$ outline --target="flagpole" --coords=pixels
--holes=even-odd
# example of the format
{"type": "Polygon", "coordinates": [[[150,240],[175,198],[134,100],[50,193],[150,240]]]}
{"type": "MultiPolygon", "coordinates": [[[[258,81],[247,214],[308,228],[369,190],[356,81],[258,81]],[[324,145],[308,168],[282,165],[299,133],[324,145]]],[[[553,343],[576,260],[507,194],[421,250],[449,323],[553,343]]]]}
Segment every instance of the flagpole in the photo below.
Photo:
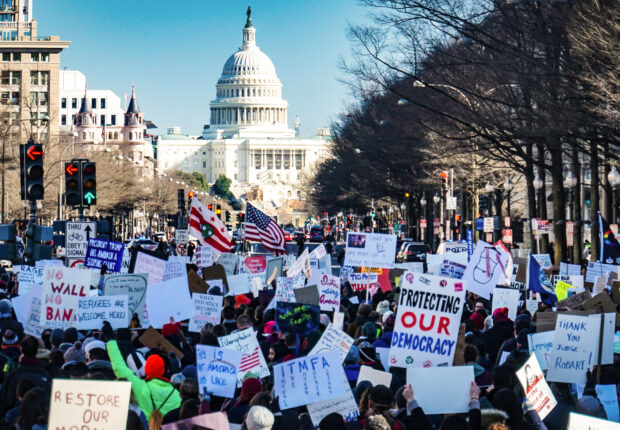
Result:
{"type": "Polygon", "coordinates": [[[600,247],[599,258],[599,262],[603,263],[604,261],[604,235],[602,218],[600,210],[598,212],[599,236],[600,236],[600,247]]]}

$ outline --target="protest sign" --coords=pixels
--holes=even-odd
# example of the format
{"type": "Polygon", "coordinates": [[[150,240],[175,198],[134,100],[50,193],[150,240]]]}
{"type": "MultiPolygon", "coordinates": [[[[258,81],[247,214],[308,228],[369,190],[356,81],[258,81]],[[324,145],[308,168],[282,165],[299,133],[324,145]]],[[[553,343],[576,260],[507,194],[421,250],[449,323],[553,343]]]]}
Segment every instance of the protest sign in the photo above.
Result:
{"type": "Polygon", "coordinates": [[[197,246],[194,255],[196,265],[201,269],[211,266],[213,263],[214,258],[213,253],[213,248],[210,246],[197,246]]]}
{"type": "Polygon", "coordinates": [[[462,280],[466,282],[468,290],[485,298],[489,299],[494,287],[507,278],[510,279],[512,271],[512,258],[510,254],[501,243],[493,246],[483,241],[478,241],[476,247],[472,256],[463,275],[462,280]]]}
{"type": "Polygon", "coordinates": [[[386,371],[389,371],[390,367],[389,362],[389,348],[376,347],[375,350],[378,357],[381,363],[386,371]]]}
{"type": "Polygon", "coordinates": [[[288,277],[293,277],[303,273],[306,278],[309,278],[310,274],[310,265],[308,248],[305,248],[301,255],[298,257],[296,261],[289,266],[286,273],[288,277]]]}
{"type": "Polygon", "coordinates": [[[569,264],[562,262],[560,264],[560,275],[581,275],[581,265],[577,264],[569,264]]]}
{"type": "Polygon", "coordinates": [[[101,239],[91,239],[88,240],[88,244],[84,266],[91,268],[99,269],[105,264],[108,272],[120,272],[125,247],[123,243],[110,241],[101,239]]]}
{"type": "Polygon", "coordinates": [[[77,330],[100,330],[104,321],[108,321],[114,330],[128,327],[130,319],[130,315],[128,311],[128,295],[116,295],[112,296],[99,296],[80,298],[78,299],[77,316],[77,330]]]}
{"type": "Polygon", "coordinates": [[[236,267],[238,262],[238,258],[237,254],[221,254],[217,260],[216,259],[217,264],[221,265],[224,269],[227,275],[234,275],[236,267]]]}
{"type": "Polygon", "coordinates": [[[249,293],[251,290],[251,282],[249,274],[243,273],[241,274],[228,276],[228,281],[229,289],[227,295],[232,295],[234,296],[249,293]]]}
{"type": "Polygon", "coordinates": [[[517,313],[519,307],[520,291],[516,289],[495,287],[493,290],[492,305],[492,310],[505,307],[509,309],[508,316],[510,320],[515,321],[517,313]]]}
{"type": "Polygon", "coordinates": [[[322,259],[326,254],[327,256],[327,251],[324,245],[325,244],[321,244],[315,248],[314,249],[310,254],[310,258],[315,258],[318,260],[322,259]]]}
{"type": "Polygon", "coordinates": [[[593,283],[596,277],[600,276],[604,276],[606,274],[613,272],[618,273],[619,267],[618,265],[605,264],[594,261],[590,261],[588,264],[585,279],[585,281],[593,283]]]}
{"type": "Polygon", "coordinates": [[[254,256],[249,256],[244,259],[244,268],[250,273],[257,273],[264,272],[267,266],[267,262],[265,257],[261,255],[252,255],[254,256]]]}
{"type": "MultiPolygon", "coordinates": [[[[609,421],[618,422],[620,418],[620,415],[618,401],[618,397],[616,391],[616,385],[596,385],[595,389],[599,400],[602,403],[609,421]]],[[[583,396],[583,392],[585,388],[585,384],[576,384],[576,389],[578,400],[583,396]]]]}
{"type": "Polygon", "coordinates": [[[385,234],[356,232],[358,233],[349,232],[347,235],[347,242],[344,265],[356,267],[367,267],[392,268],[395,261],[397,236],[385,234]]]}
{"type": "Polygon", "coordinates": [[[390,366],[407,367],[426,367],[451,364],[453,360],[465,295],[465,285],[463,281],[450,278],[408,272],[401,279],[401,289],[395,327],[390,350],[390,366]]]}
{"type": "Polygon", "coordinates": [[[39,337],[43,329],[41,326],[40,318],[41,306],[41,299],[38,294],[29,294],[22,296],[18,296],[11,298],[11,301],[18,321],[23,325],[25,333],[31,335],[39,337]]]}
{"type": "Polygon", "coordinates": [[[528,346],[530,355],[535,355],[537,359],[537,362],[543,370],[547,370],[551,359],[551,354],[553,346],[553,339],[555,335],[555,330],[528,334],[528,346]]]}
{"type": "Polygon", "coordinates": [[[188,289],[186,279],[184,284],[178,279],[170,279],[147,287],[146,302],[146,307],[148,311],[148,318],[151,325],[156,328],[160,328],[165,324],[169,323],[171,317],[176,321],[180,321],[193,317],[193,303],[188,289]]]}
{"type": "Polygon", "coordinates": [[[568,295],[568,290],[570,289],[574,289],[574,287],[566,282],[560,280],[556,284],[554,290],[556,296],[559,301],[566,299],[568,295]]]}
{"type": "Polygon", "coordinates": [[[225,291],[229,291],[229,285],[226,272],[223,266],[219,264],[217,264],[203,269],[203,279],[210,285],[208,286],[213,286],[210,280],[222,280],[223,287],[225,288],[225,291]]]}
{"type": "Polygon", "coordinates": [[[213,346],[205,345],[196,345],[196,363],[200,393],[204,395],[208,394],[228,398],[234,398],[235,390],[237,386],[237,371],[240,367],[242,358],[241,352],[231,349],[225,349],[213,346]]]}
{"type": "Polygon", "coordinates": [[[474,366],[457,366],[449,367],[407,368],[406,381],[411,384],[417,402],[427,415],[450,413],[463,413],[469,410],[470,397],[469,393],[471,384],[474,380],[474,366]]]}
{"type": "Polygon", "coordinates": [[[322,354],[304,357],[288,361],[284,363],[275,365],[273,369],[275,396],[279,398],[279,403],[281,410],[346,396],[346,377],[337,351],[331,351],[322,354]]]}
{"type": "Polygon", "coordinates": [[[362,365],[359,372],[358,380],[356,385],[359,385],[361,381],[366,381],[370,382],[374,386],[379,385],[383,385],[389,388],[391,383],[392,378],[392,374],[384,371],[377,370],[369,366],[362,365]]]}
{"type": "Polygon", "coordinates": [[[50,401],[49,419],[47,425],[49,429],[89,429],[100,428],[119,429],[126,428],[131,388],[131,383],[124,381],[110,381],[75,379],[53,379],[50,401]]]}
{"type": "Polygon", "coordinates": [[[337,328],[342,329],[344,325],[344,312],[334,312],[333,321],[334,326],[337,328]]]}
{"type": "Polygon", "coordinates": [[[546,269],[547,269],[551,268],[552,264],[551,259],[549,254],[532,254],[532,257],[537,261],[541,268],[546,269]]]}
{"type": "Polygon", "coordinates": [[[531,355],[525,363],[516,373],[518,379],[525,392],[527,398],[532,404],[542,421],[555,407],[557,402],[551,390],[544,377],[543,372],[535,355],[531,355]]]}
{"type": "Polygon", "coordinates": [[[237,387],[241,386],[244,376],[249,372],[256,374],[260,379],[270,375],[270,372],[257,340],[256,336],[252,328],[248,328],[243,330],[238,331],[226,336],[219,336],[218,341],[221,348],[239,351],[242,355],[240,365],[237,369],[237,387]]]}
{"type": "Polygon", "coordinates": [[[198,415],[193,417],[167,424],[164,424],[160,430],[234,430],[234,424],[230,423],[225,412],[216,412],[214,413],[209,413],[198,415]]]}
{"type": "Polygon", "coordinates": [[[592,298],[590,291],[587,290],[582,292],[575,294],[563,300],[556,303],[556,307],[559,309],[563,308],[572,309],[576,309],[584,304],[583,303],[592,298]]]}
{"type": "Polygon", "coordinates": [[[616,423],[606,420],[580,414],[574,412],[570,412],[569,417],[568,430],[620,430],[620,424],[616,423]]]}
{"type": "Polygon", "coordinates": [[[305,287],[294,289],[295,298],[295,302],[315,306],[319,307],[319,298],[318,287],[315,285],[309,285],[305,287]]]}
{"type": "Polygon", "coordinates": [[[294,289],[303,287],[305,278],[302,274],[294,277],[280,277],[276,279],[276,283],[275,300],[285,302],[295,303],[296,301],[294,289]]]}
{"type": "Polygon", "coordinates": [[[320,309],[323,311],[336,311],[340,309],[340,288],[339,277],[325,274],[322,275],[318,284],[319,302],[320,309]]]}
{"type": "Polygon", "coordinates": [[[163,280],[164,274],[166,267],[166,260],[160,259],[143,252],[137,252],[133,269],[133,273],[144,273],[148,275],[147,280],[149,286],[159,283],[163,280]]]}
{"type": "Polygon", "coordinates": [[[194,270],[190,269],[187,273],[189,291],[193,294],[194,293],[206,294],[209,288],[207,284],[194,270]]]}
{"type": "Polygon", "coordinates": [[[467,254],[465,251],[460,253],[438,254],[429,254],[426,256],[427,272],[431,274],[461,279],[465,269],[468,263],[467,254]]]}
{"type": "Polygon", "coordinates": [[[267,265],[265,271],[267,279],[266,278],[267,284],[272,283],[268,280],[271,278],[275,279],[282,276],[284,262],[284,258],[279,257],[277,258],[271,258],[267,260],[267,265]]]}
{"type": "Polygon", "coordinates": [[[334,350],[338,351],[341,357],[341,362],[344,360],[349,351],[354,340],[346,333],[334,324],[330,323],[322,334],[320,339],[314,347],[307,355],[315,355],[334,350]]]}
{"type": "Polygon", "coordinates": [[[192,296],[192,300],[194,307],[194,315],[191,319],[189,325],[189,331],[192,332],[199,333],[205,324],[209,324],[216,325],[220,323],[221,317],[223,296],[194,293],[192,296]]]}
{"type": "Polygon", "coordinates": [[[534,299],[526,299],[525,304],[525,309],[530,312],[530,313],[533,317],[534,315],[538,310],[539,304],[538,306],[538,301],[534,299]]]}
{"type": "Polygon", "coordinates": [[[45,272],[41,298],[41,327],[58,328],[65,329],[71,327],[75,327],[77,318],[78,297],[89,297],[91,275],[89,270],[81,269],[73,269],[60,266],[47,266],[45,272]]]}
{"type": "Polygon", "coordinates": [[[276,307],[275,320],[280,332],[285,333],[296,333],[305,335],[319,327],[320,311],[319,307],[305,304],[296,303],[276,302],[276,307]]]}
{"type": "Polygon", "coordinates": [[[43,283],[44,273],[44,267],[36,267],[25,265],[20,265],[18,271],[17,278],[18,284],[18,288],[19,295],[24,296],[28,295],[33,288],[40,289],[43,283]]]}
{"type": "Polygon", "coordinates": [[[349,273],[348,278],[349,282],[354,292],[360,291],[364,291],[370,288],[377,288],[378,278],[378,273],[349,273]]]}
{"type": "Polygon", "coordinates": [[[359,409],[352,392],[348,384],[345,386],[346,394],[344,397],[311,403],[307,405],[308,412],[314,426],[318,427],[323,418],[332,413],[337,413],[343,416],[345,422],[349,422],[356,421],[359,415],[359,409]]]}
{"type": "Polygon", "coordinates": [[[165,268],[162,280],[166,281],[174,279],[186,279],[187,275],[186,261],[186,257],[182,256],[170,256],[168,260],[165,263],[165,268]]]}
{"type": "Polygon", "coordinates": [[[134,313],[138,315],[142,326],[148,326],[148,314],[145,308],[146,300],[147,280],[148,274],[113,274],[104,276],[104,283],[103,292],[105,296],[128,295],[128,312],[130,320],[134,313]]]}
{"type": "Polygon", "coordinates": [[[180,360],[185,356],[180,350],[175,347],[161,334],[156,330],[152,327],[150,325],[138,339],[142,344],[150,349],[158,349],[163,351],[167,354],[174,352],[176,356],[180,360]]]}

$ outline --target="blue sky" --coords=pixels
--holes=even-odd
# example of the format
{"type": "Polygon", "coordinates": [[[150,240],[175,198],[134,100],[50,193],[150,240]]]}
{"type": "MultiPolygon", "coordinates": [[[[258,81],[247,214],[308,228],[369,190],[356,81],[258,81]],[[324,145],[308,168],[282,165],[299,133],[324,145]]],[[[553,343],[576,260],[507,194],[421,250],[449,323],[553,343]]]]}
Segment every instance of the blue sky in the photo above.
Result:
{"type": "Polygon", "coordinates": [[[289,126],[293,124],[296,113],[302,120],[302,136],[314,135],[316,128],[326,126],[350,102],[348,90],[338,79],[344,77],[338,67],[340,58],[350,58],[350,44],[346,37],[346,24],[364,22],[367,11],[354,0],[263,0],[256,2],[229,0],[189,0],[185,1],[141,0],[35,0],[33,9],[40,36],[57,35],[63,40],[71,40],[71,46],[61,54],[61,67],[79,70],[86,75],[90,89],[112,89],[121,97],[131,91],[131,82],[135,81],[139,104],[146,117],[158,124],[160,134],[169,126],[181,126],[184,133],[199,134],[209,119],[209,101],[215,97],[215,85],[226,59],[241,45],[246,7],[251,3],[258,47],[272,59],[283,86],[283,96],[289,103],[289,126]]]}

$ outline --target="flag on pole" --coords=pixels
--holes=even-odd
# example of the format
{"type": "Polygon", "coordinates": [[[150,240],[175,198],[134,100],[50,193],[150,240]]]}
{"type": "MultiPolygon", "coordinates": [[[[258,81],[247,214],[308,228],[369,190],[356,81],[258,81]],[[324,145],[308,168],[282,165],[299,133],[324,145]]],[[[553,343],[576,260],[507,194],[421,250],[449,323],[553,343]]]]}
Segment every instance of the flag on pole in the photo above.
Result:
{"type": "Polygon", "coordinates": [[[530,253],[529,260],[529,280],[528,289],[541,295],[541,301],[550,306],[554,306],[557,301],[557,297],[551,282],[535,258],[530,253]]]}
{"type": "Polygon", "coordinates": [[[281,227],[277,224],[275,220],[271,218],[248,203],[246,207],[245,232],[245,236],[246,240],[261,242],[263,246],[277,255],[286,254],[284,233],[281,227]]]}
{"type": "Polygon", "coordinates": [[[191,203],[189,221],[189,233],[199,239],[200,243],[204,246],[208,245],[212,247],[216,250],[223,253],[227,253],[231,251],[232,243],[232,238],[228,232],[224,223],[220,220],[218,216],[201,203],[198,198],[194,197],[191,203]]]}
{"type": "Polygon", "coordinates": [[[604,219],[599,211],[598,213],[599,219],[600,236],[601,240],[600,262],[610,264],[620,264],[620,244],[614,234],[608,222],[604,219]]]}

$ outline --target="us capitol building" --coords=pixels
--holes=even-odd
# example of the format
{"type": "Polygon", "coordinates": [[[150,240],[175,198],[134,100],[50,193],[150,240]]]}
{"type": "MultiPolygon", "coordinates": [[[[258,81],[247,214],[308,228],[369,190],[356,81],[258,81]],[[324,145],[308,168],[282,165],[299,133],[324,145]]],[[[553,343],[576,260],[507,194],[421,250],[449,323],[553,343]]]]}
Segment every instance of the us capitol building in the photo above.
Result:
{"type": "Polygon", "coordinates": [[[203,173],[210,184],[214,183],[221,174],[233,180],[231,188],[235,196],[256,203],[270,214],[279,216],[279,222],[303,225],[306,215],[303,210],[305,194],[304,180],[313,174],[314,169],[326,156],[331,141],[328,129],[318,129],[316,137],[303,139],[297,136],[298,119],[294,130],[288,127],[288,102],[282,98],[282,86],[271,59],[256,46],[256,29],[252,26],[251,11],[248,7],[247,20],[243,31],[243,44],[224,64],[222,74],[216,85],[216,98],[210,102],[210,125],[205,125],[201,136],[183,135],[178,127],[168,128],[166,135],[156,136],[154,140],[157,163],[160,170],[178,170],[203,173]]]}

